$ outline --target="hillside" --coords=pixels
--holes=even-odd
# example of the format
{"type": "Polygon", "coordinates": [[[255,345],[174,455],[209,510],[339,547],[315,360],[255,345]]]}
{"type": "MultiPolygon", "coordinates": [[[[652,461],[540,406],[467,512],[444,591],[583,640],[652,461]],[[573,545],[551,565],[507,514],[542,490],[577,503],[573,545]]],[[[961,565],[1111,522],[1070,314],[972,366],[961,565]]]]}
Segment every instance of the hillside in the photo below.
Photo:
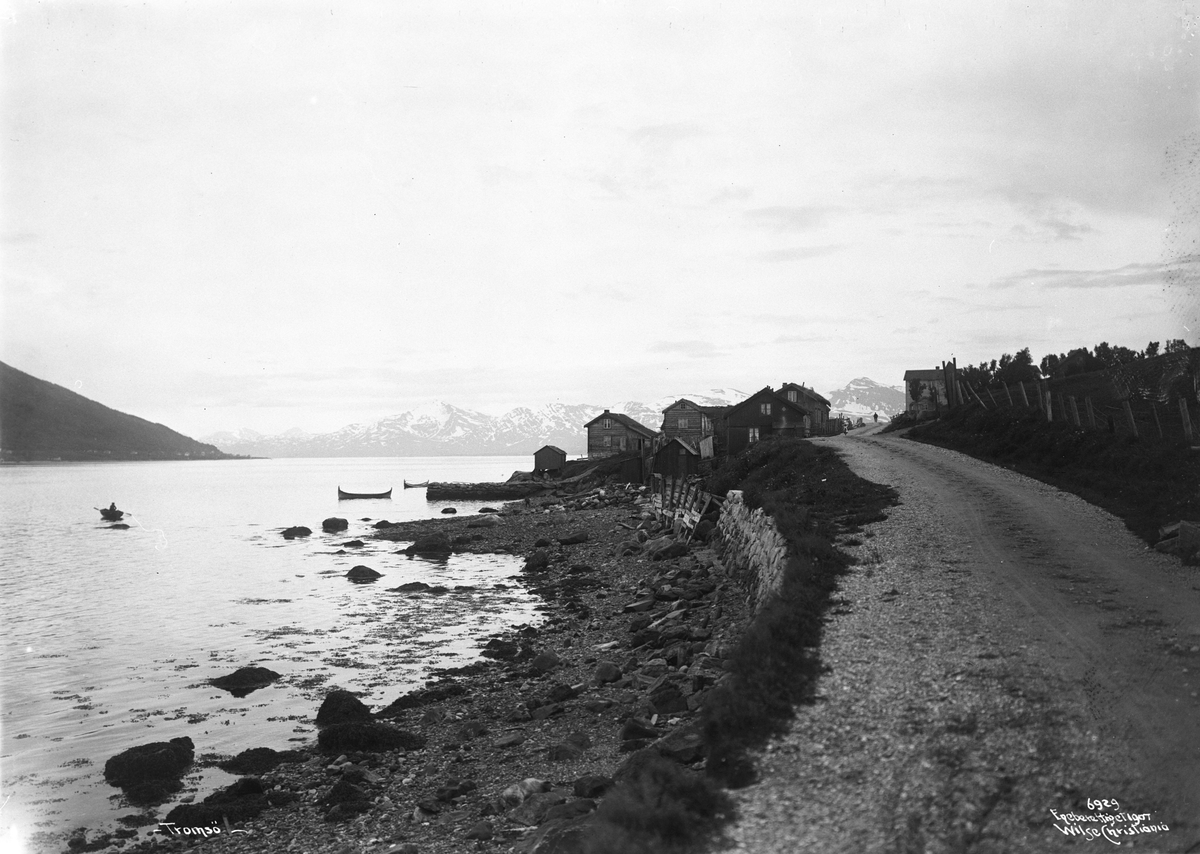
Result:
{"type": "Polygon", "coordinates": [[[830,402],[832,415],[844,415],[853,421],[861,418],[869,422],[875,413],[878,413],[880,421],[889,420],[892,416],[903,412],[905,407],[905,394],[902,386],[886,386],[865,377],[861,377],[851,381],[843,388],[830,391],[826,395],[830,402]]]}
{"type": "Polygon", "coordinates": [[[0,362],[0,460],[5,462],[221,459],[230,457],[213,446],[201,443],[158,424],[114,410],[62,387],[37,378],[0,362]]]}

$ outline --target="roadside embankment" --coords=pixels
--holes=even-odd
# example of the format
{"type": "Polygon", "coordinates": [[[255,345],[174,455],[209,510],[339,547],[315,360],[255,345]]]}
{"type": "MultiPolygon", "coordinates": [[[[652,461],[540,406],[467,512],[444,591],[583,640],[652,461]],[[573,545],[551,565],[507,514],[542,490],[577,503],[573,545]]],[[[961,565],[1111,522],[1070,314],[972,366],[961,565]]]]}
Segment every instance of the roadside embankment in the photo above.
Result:
{"type": "Polygon", "coordinates": [[[1137,437],[1081,428],[1061,421],[1049,422],[1037,411],[1003,409],[985,410],[976,405],[957,408],[906,431],[907,438],[955,450],[1014,470],[1075,494],[1121,518],[1134,534],[1152,546],[1163,540],[1166,527],[1181,520],[1200,521],[1200,450],[1152,437],[1137,437]]]}

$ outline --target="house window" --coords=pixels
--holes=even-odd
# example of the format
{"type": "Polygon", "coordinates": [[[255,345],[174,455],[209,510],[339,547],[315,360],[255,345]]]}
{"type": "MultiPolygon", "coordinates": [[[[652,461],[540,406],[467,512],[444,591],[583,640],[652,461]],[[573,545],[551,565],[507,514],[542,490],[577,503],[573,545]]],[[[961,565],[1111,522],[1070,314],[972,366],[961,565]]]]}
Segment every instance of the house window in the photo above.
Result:
{"type": "Polygon", "coordinates": [[[678,429],[687,429],[689,426],[689,419],[685,417],[678,418],[678,429]]]}
{"type": "Polygon", "coordinates": [[[611,447],[612,441],[612,437],[607,435],[603,437],[603,446],[607,448],[611,447]]]}
{"type": "Polygon", "coordinates": [[[623,451],[626,450],[626,437],[622,436],[618,438],[618,444],[619,450],[623,451]]]}
{"type": "Polygon", "coordinates": [[[771,403],[761,403],[760,406],[760,413],[763,415],[771,415],[772,411],[772,407],[771,403]]]}
{"type": "Polygon", "coordinates": [[[750,427],[748,430],[748,442],[751,444],[756,443],[759,439],[759,428],[755,427],[750,427]]]}
{"type": "Polygon", "coordinates": [[[602,429],[611,429],[612,425],[612,420],[609,418],[604,418],[601,422],[602,429]]]}
{"type": "Polygon", "coordinates": [[[701,421],[701,430],[706,433],[712,430],[712,424],[710,419],[706,416],[702,416],[701,421]]]}
{"type": "Polygon", "coordinates": [[[787,399],[791,402],[797,402],[797,392],[794,390],[789,390],[787,394],[787,399]]]}

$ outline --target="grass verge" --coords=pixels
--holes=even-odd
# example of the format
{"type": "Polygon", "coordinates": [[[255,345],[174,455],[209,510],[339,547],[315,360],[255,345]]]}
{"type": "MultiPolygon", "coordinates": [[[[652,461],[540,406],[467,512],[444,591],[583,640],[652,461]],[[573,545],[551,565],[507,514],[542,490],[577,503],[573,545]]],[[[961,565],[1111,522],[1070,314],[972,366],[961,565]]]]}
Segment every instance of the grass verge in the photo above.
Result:
{"type": "Polygon", "coordinates": [[[1116,435],[1100,430],[1083,429],[1063,422],[1046,422],[1038,412],[1016,409],[985,410],[976,405],[955,408],[937,420],[911,428],[907,438],[955,450],[1017,471],[1084,498],[1118,516],[1133,533],[1151,545],[1159,539],[1159,528],[1182,519],[1200,521],[1200,451],[1152,438],[1116,435]]]}
{"type": "Polygon", "coordinates": [[[833,545],[836,535],[860,531],[861,524],[885,519],[884,508],[896,502],[896,494],[892,488],[871,483],[855,475],[833,450],[801,440],[766,440],[727,462],[711,476],[708,487],[719,494],[739,487],[748,506],[761,507],[788,541],[790,553],[780,588],[759,610],[743,634],[729,661],[730,675],[708,695],[702,710],[702,725],[708,753],[707,773],[730,787],[746,785],[756,776],[747,752],[787,727],[796,705],[807,700],[821,667],[818,652],[826,611],[839,578],[852,560],[833,545]]]}

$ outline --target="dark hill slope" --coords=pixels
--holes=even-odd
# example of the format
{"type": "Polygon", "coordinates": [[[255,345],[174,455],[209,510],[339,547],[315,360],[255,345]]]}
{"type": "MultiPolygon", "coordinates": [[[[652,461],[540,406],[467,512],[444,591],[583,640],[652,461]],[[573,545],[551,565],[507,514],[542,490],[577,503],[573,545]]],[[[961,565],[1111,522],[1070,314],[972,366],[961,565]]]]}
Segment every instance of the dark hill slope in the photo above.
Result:
{"type": "Polygon", "coordinates": [[[158,424],[114,410],[62,387],[34,377],[0,362],[0,459],[9,462],[47,461],[226,459],[232,458],[211,445],[203,444],[158,424]]]}

